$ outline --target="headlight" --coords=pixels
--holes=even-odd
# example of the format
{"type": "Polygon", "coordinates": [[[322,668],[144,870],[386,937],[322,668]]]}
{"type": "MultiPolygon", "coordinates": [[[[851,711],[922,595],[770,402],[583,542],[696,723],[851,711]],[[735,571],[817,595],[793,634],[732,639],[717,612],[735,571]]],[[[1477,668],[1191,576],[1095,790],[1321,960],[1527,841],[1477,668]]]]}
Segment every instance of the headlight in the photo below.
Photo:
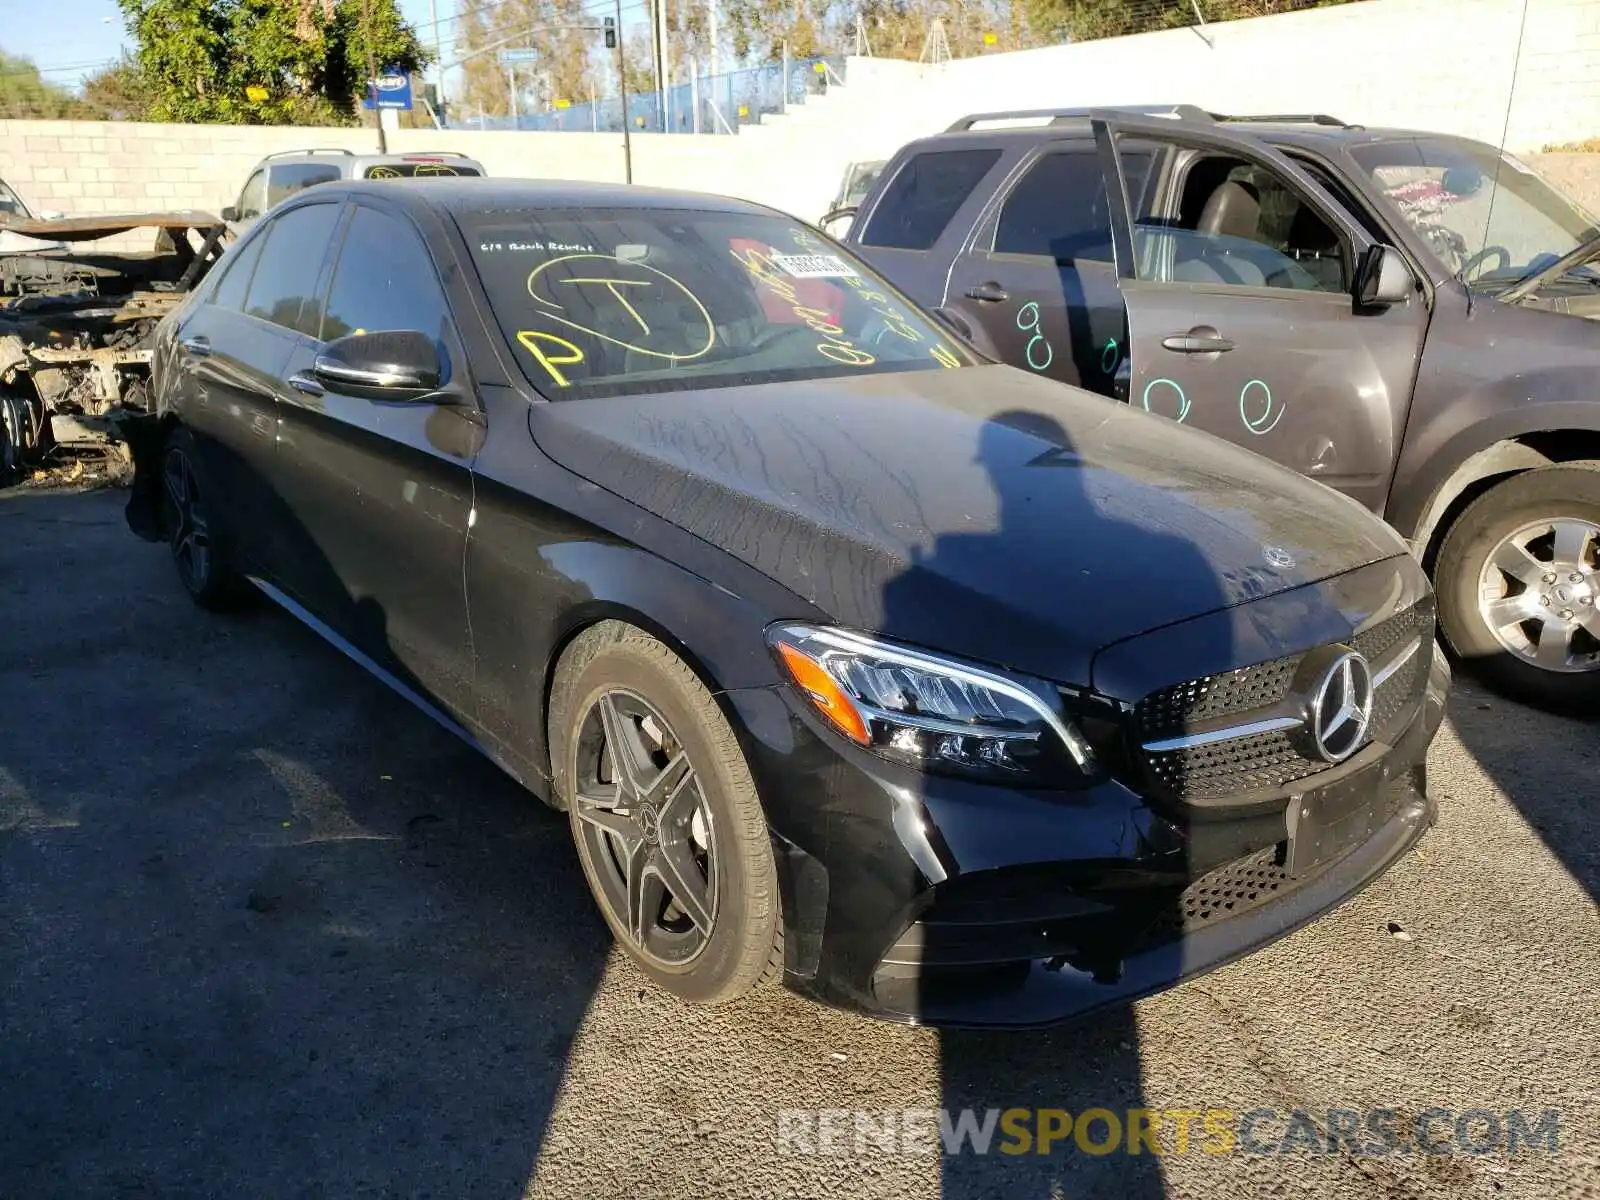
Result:
{"type": "Polygon", "coordinates": [[[998,779],[1029,786],[1047,786],[1090,776],[1095,766],[1093,750],[1078,730],[1051,705],[1048,685],[1028,686],[1025,682],[978,667],[843,630],[784,624],[769,631],[769,641],[786,673],[823,718],[851,740],[880,754],[925,769],[998,779]]]}

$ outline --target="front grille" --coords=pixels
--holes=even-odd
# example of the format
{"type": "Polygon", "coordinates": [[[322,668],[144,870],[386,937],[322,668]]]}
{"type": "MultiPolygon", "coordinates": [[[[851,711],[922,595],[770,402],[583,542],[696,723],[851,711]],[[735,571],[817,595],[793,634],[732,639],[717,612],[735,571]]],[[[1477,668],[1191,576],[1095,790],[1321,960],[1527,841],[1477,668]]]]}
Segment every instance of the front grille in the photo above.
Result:
{"type": "Polygon", "coordinates": [[[1152,693],[1137,705],[1136,714],[1141,740],[1151,741],[1179,733],[1190,723],[1242,713],[1272,705],[1286,694],[1302,659],[1299,654],[1213,676],[1202,677],[1152,693]]]}
{"type": "Polygon", "coordinates": [[[1303,758],[1285,731],[1273,731],[1182,750],[1146,754],[1148,765],[1157,782],[1170,793],[1189,799],[1208,799],[1267,788],[1275,788],[1313,773],[1329,764],[1303,758]]]}
{"type": "MultiPolygon", "coordinates": [[[[1331,764],[1303,755],[1290,731],[1272,731],[1175,750],[1142,752],[1151,780],[1165,796],[1184,801],[1206,802],[1283,787],[1327,769],[1331,764]]],[[[1134,726],[1139,743],[1178,736],[1197,725],[1238,717],[1241,723],[1281,702],[1288,694],[1303,656],[1294,655],[1165,688],[1148,696],[1135,707],[1134,726]]],[[[1412,717],[1425,691],[1429,658],[1427,645],[1375,691],[1372,737],[1387,741],[1412,717]]],[[[1374,664],[1382,664],[1410,639],[1433,638],[1434,606],[1431,596],[1353,637],[1352,645],[1374,664]]]]}

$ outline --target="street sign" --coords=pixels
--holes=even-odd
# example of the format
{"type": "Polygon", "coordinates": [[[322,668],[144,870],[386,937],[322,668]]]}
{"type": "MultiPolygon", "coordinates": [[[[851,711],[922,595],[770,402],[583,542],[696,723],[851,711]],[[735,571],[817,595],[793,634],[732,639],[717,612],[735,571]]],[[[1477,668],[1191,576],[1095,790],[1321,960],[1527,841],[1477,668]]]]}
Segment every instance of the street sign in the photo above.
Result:
{"type": "Polygon", "coordinates": [[[414,106],[410,75],[396,66],[382,68],[377,78],[375,91],[370,83],[367,96],[363,102],[363,107],[369,110],[375,108],[381,109],[410,110],[414,106]],[[374,90],[376,99],[374,103],[374,90]]]}
{"type": "Polygon", "coordinates": [[[499,61],[504,65],[534,62],[540,57],[540,53],[537,49],[525,48],[503,50],[499,52],[499,61]]]}

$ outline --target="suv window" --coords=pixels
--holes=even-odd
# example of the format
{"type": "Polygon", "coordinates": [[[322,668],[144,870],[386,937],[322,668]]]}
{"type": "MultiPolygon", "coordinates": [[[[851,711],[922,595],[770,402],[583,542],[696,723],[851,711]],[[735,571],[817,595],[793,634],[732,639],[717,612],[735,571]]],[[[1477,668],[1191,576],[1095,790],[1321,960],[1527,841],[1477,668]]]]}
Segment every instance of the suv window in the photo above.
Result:
{"type": "Polygon", "coordinates": [[[961,149],[929,152],[914,156],[899,169],[875,209],[860,240],[862,245],[919,250],[930,248],[959,208],[1001,156],[999,149],[961,149]]]}
{"type": "Polygon", "coordinates": [[[337,203],[319,203],[295,208],[274,218],[264,240],[270,244],[262,254],[249,288],[245,311],[251,316],[300,332],[315,332],[302,324],[301,310],[313,293],[341,206],[337,203]]]}
{"type": "Polygon", "coordinates": [[[0,212],[24,219],[29,219],[31,215],[23,202],[16,195],[7,184],[0,180],[0,212]]]}
{"type": "Polygon", "coordinates": [[[367,168],[362,177],[369,179],[394,179],[412,177],[478,177],[481,173],[476,167],[459,163],[424,162],[401,162],[376,164],[367,168]]]}
{"type": "Polygon", "coordinates": [[[266,238],[262,236],[256,236],[227,252],[219,265],[221,272],[220,279],[213,291],[211,299],[214,304],[231,311],[242,311],[254,268],[266,238]]]}
{"type": "Polygon", "coordinates": [[[332,182],[341,178],[340,166],[326,163],[307,163],[277,164],[271,168],[266,198],[268,208],[272,207],[291,194],[317,184],[332,182]]]}
{"type": "MultiPolygon", "coordinates": [[[[1078,261],[1113,262],[1109,201],[1097,150],[1091,143],[1044,155],[1036,161],[1006,199],[999,215],[992,252],[1046,257],[1064,265],[1078,261]]],[[[1141,201],[1150,172],[1151,153],[1123,153],[1123,169],[1134,212],[1142,211],[1141,201]]]]}
{"type": "Polygon", "coordinates": [[[1152,266],[1153,276],[1177,281],[1339,293],[1347,291],[1349,275],[1342,240],[1314,208],[1273,171],[1254,162],[1210,154],[1196,159],[1187,170],[1176,220],[1170,223],[1139,222],[1140,260],[1152,266]]]}
{"type": "Polygon", "coordinates": [[[241,190],[237,206],[241,220],[258,217],[265,210],[266,174],[265,169],[259,169],[251,174],[241,190]]]}
{"type": "Polygon", "coordinates": [[[337,261],[319,334],[324,341],[355,333],[414,329],[438,338],[446,322],[447,305],[433,263],[419,234],[403,220],[368,207],[355,207],[337,261]]]}

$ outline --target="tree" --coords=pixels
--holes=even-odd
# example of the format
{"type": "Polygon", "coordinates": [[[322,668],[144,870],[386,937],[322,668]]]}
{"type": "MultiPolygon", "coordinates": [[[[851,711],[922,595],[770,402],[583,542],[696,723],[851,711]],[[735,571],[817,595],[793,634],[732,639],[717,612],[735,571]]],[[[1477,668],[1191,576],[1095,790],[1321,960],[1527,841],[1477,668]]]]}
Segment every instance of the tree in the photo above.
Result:
{"type": "Polygon", "coordinates": [[[143,74],[136,60],[125,56],[118,62],[84,79],[83,102],[95,115],[96,119],[119,121],[142,121],[151,119],[150,115],[152,99],[143,74]]]}
{"type": "Polygon", "coordinates": [[[537,52],[535,61],[514,66],[519,112],[550,109],[557,100],[585,102],[602,77],[596,58],[603,49],[599,33],[586,27],[599,25],[601,17],[585,9],[583,0],[505,0],[489,9],[478,0],[461,0],[458,40],[462,56],[484,51],[464,63],[461,100],[466,109],[499,116],[510,112],[510,87],[505,66],[499,60],[499,49],[528,49],[537,52]]]}
{"type": "Polygon", "coordinates": [[[369,50],[379,65],[415,72],[430,58],[398,11],[394,0],[119,0],[128,30],[137,44],[135,60],[150,120],[263,124],[349,122],[367,90],[369,50]]]}
{"type": "Polygon", "coordinates": [[[95,115],[92,109],[65,87],[45,81],[34,63],[26,57],[10,55],[0,50],[0,117],[16,119],[60,119],[87,118],[95,115]]]}

